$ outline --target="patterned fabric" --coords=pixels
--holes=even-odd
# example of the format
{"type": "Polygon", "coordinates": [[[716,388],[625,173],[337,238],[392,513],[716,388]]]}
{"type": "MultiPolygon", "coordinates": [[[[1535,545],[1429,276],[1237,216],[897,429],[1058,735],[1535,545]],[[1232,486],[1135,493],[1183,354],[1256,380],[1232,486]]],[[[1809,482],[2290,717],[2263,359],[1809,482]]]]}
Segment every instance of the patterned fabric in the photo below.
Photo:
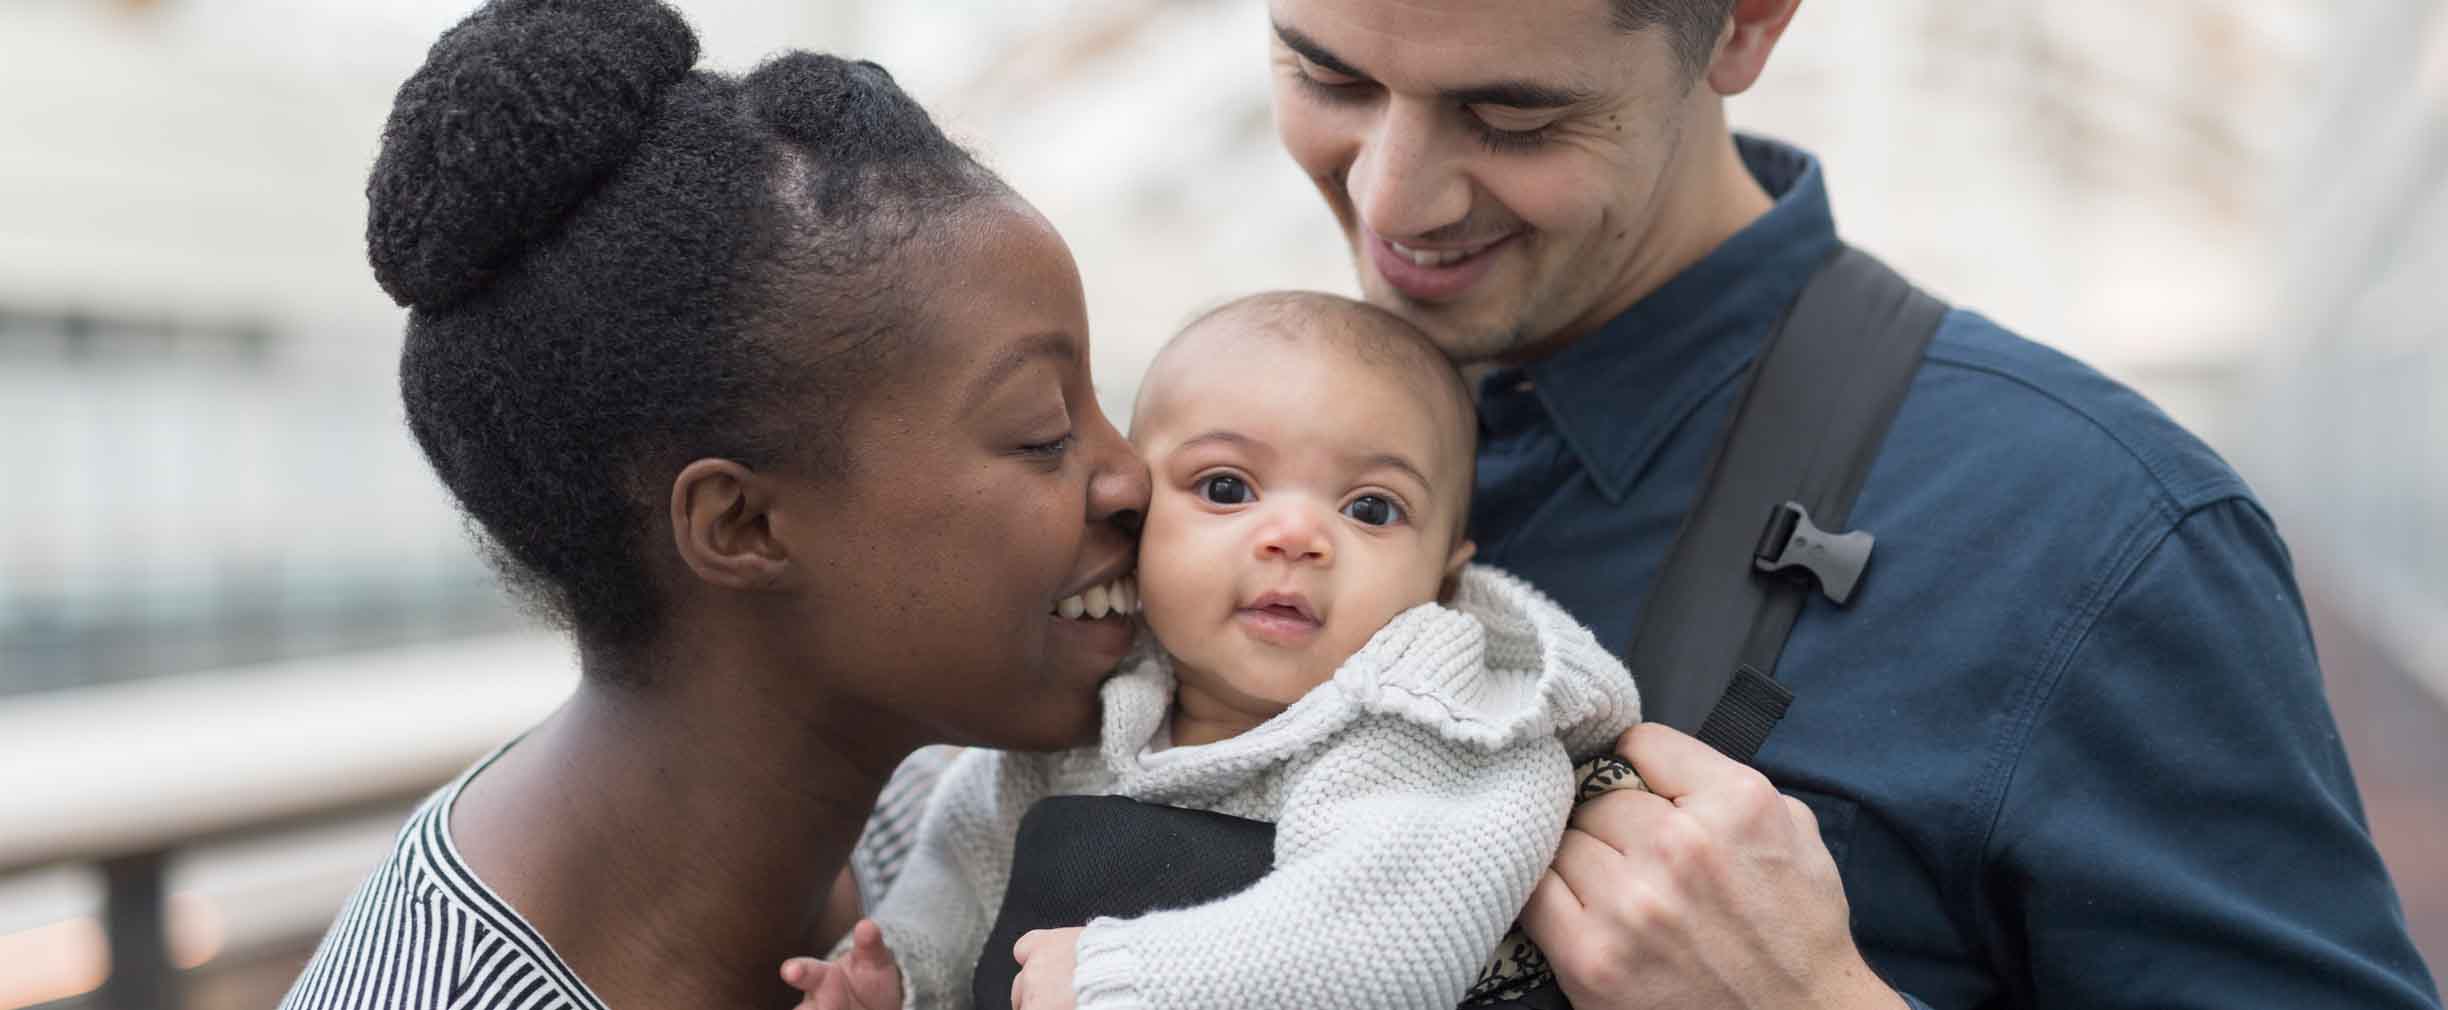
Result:
{"type": "Polygon", "coordinates": [[[894,772],[879,797],[862,834],[850,853],[849,863],[864,909],[876,909],[897,879],[916,840],[919,821],[944,769],[961,753],[962,748],[946,745],[923,748],[909,756],[894,772]]]}
{"type": "Polygon", "coordinates": [[[363,882],[319,945],[308,965],[279,1005],[284,1010],[605,1010],[604,1005],[523,918],[472,873],[459,856],[449,829],[449,810],[465,784],[502,752],[497,750],[424,802],[403,827],[390,857],[363,882]]]}
{"type": "MultiPolygon", "coordinates": [[[[1494,954],[1459,1005],[1468,1008],[1493,1007],[1526,1001],[1537,989],[1555,984],[1555,975],[1545,955],[1517,924],[1500,942],[1494,954]]],[[[1574,804],[1583,804],[1605,793],[1621,789],[1646,790],[1645,785],[1631,766],[1610,753],[1585,761],[1574,769],[1578,786],[1574,804]]]]}

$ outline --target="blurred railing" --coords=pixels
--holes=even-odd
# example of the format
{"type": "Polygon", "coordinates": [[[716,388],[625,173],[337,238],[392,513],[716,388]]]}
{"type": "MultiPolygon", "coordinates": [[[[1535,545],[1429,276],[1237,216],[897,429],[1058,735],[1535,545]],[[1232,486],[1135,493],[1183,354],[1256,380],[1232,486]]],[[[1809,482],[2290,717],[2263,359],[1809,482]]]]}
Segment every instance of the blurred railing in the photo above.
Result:
{"type": "MultiPolygon", "coordinates": [[[[101,916],[107,938],[108,976],[96,997],[109,1010],[177,1010],[181,997],[167,929],[166,871],[181,853],[209,844],[270,834],[409,803],[546,714],[574,683],[574,663],[564,638],[528,632],[465,641],[243,667],[20,697],[0,706],[0,878],[68,864],[96,866],[105,882],[101,916]]],[[[78,965],[0,965],[0,973],[50,969],[74,974],[78,965]]]]}

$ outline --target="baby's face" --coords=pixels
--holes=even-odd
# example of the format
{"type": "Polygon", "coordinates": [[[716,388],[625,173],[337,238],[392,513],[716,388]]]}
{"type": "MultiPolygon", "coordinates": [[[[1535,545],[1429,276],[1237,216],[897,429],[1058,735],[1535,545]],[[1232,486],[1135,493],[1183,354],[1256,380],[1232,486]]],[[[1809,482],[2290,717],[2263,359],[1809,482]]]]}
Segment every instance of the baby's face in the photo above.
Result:
{"type": "Polygon", "coordinates": [[[1151,466],[1154,487],[1141,542],[1137,579],[1145,618],[1161,644],[1176,658],[1180,676],[1248,712],[1279,711],[1322,682],[1396,614],[1437,597],[1441,584],[1469,555],[1459,534],[1470,452],[1465,418],[1442,417],[1459,409],[1431,392],[1405,389],[1400,368],[1374,367],[1322,341],[1260,337],[1195,341],[1169,351],[1150,378],[1131,436],[1151,466]]]}

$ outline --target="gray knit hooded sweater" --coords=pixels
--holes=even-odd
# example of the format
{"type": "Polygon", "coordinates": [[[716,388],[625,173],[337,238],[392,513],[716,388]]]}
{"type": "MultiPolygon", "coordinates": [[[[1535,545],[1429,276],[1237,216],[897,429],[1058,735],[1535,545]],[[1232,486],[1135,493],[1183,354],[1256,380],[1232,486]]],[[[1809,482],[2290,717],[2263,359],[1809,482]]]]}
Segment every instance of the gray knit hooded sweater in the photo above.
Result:
{"type": "Polygon", "coordinates": [[[1451,1010],[1476,978],[1555,854],[1573,801],[1575,759],[1604,752],[1638,717],[1638,700],[1627,670],[1557,605],[1520,580],[1483,566],[1467,567],[1451,605],[1423,604],[1397,616],[1320,686],[1259,727],[1229,740],[1187,748],[1164,746],[1175,675],[1162,654],[1140,654],[1103,687],[1102,745],[1052,755],[969,750],[951,765],[929,803],[907,868],[873,914],[903,973],[907,1008],[968,1008],[972,971],[1005,894],[1019,819],[1037,799],[1056,794],[1110,794],[1276,822],[1273,871],[1244,893],[1199,906],[1085,924],[1074,981],[1080,1010],[1273,1007],[1451,1010]]]}

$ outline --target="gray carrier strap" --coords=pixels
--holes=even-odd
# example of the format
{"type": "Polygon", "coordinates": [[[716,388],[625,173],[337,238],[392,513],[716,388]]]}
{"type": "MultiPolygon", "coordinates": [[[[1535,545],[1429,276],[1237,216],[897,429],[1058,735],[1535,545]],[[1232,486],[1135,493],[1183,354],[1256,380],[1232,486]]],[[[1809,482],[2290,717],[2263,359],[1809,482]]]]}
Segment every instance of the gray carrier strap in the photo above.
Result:
{"type": "Polygon", "coordinates": [[[1868,532],[1839,533],[1946,307],[1867,254],[1846,245],[1817,271],[1763,348],[1647,604],[1626,659],[1638,682],[1646,718],[1692,734],[1739,761],[1751,760],[1794,696],[1773,678],[1779,654],[1806,597],[1815,590],[1839,606],[1849,601],[1869,560],[1872,538],[1868,532]]]}

